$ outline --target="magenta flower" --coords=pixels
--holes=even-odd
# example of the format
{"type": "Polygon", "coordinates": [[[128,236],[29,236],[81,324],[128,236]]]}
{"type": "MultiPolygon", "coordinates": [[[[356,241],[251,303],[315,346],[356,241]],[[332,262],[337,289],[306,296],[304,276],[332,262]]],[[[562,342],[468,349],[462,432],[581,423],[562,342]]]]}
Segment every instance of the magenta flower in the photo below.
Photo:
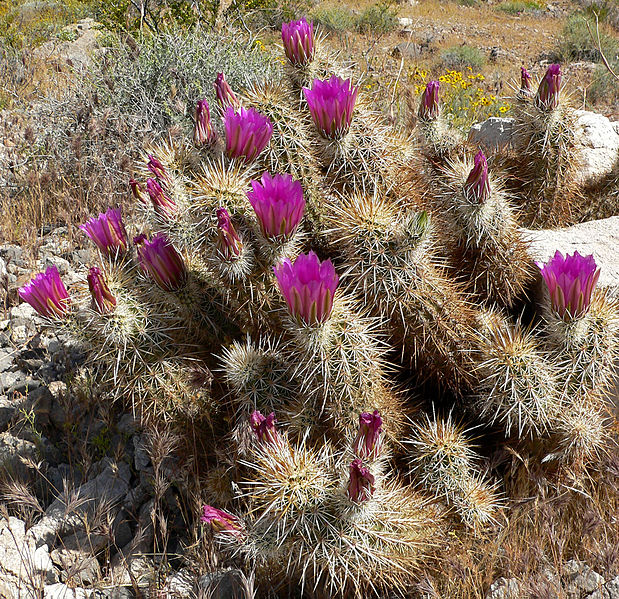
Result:
{"type": "Polygon", "coordinates": [[[305,205],[302,186],[299,181],[294,180],[290,174],[272,176],[268,173],[264,173],[260,181],[252,181],[252,191],[247,192],[247,196],[257,215],[263,235],[267,238],[288,237],[295,231],[304,213],[305,205]]]}
{"type": "Polygon", "coordinates": [[[216,79],[214,84],[217,100],[222,110],[226,110],[230,106],[237,110],[240,106],[240,103],[238,99],[227,82],[224,73],[222,72],[217,74],[216,79]]]}
{"type": "Polygon", "coordinates": [[[144,205],[148,205],[149,200],[144,189],[142,185],[134,179],[130,178],[129,182],[133,196],[137,200],[144,205]]]}
{"type": "Polygon", "coordinates": [[[532,77],[525,67],[521,67],[521,84],[520,91],[522,95],[526,95],[528,96],[532,95],[532,77]]]}
{"type": "Polygon", "coordinates": [[[376,459],[380,453],[382,446],[382,425],[383,421],[377,409],[373,413],[365,412],[360,414],[359,419],[359,428],[357,436],[353,444],[353,450],[358,457],[362,459],[376,459]]]}
{"type": "Polygon", "coordinates": [[[113,296],[101,271],[98,267],[91,267],[87,277],[89,289],[92,299],[92,303],[93,309],[101,314],[108,314],[114,311],[117,303],[116,298],[113,296]]]}
{"type": "Polygon", "coordinates": [[[350,79],[344,80],[333,74],[330,79],[323,81],[315,78],[311,89],[303,87],[303,92],[309,108],[314,124],[323,136],[330,139],[341,138],[347,133],[352,120],[355,103],[359,88],[353,85],[350,79]]]}
{"type": "Polygon", "coordinates": [[[241,240],[233,225],[229,214],[225,208],[222,207],[217,210],[218,226],[218,250],[223,259],[230,260],[237,258],[241,255],[243,245],[241,240]]]}
{"type": "Polygon", "coordinates": [[[148,158],[149,158],[147,165],[148,170],[158,179],[166,184],[170,184],[170,178],[168,173],[162,163],[153,155],[149,154],[148,158]]]}
{"type": "Polygon", "coordinates": [[[241,537],[243,533],[243,529],[238,518],[224,511],[208,505],[203,505],[202,512],[201,521],[205,523],[210,524],[215,532],[220,532],[232,534],[237,537],[241,537]]]}
{"type": "Polygon", "coordinates": [[[561,86],[561,73],[559,64],[551,64],[548,68],[542,80],[539,85],[535,101],[536,105],[543,110],[551,110],[557,107],[559,103],[559,97],[561,86]]]}
{"type": "Polygon", "coordinates": [[[474,167],[470,172],[466,181],[463,187],[465,197],[471,202],[477,204],[482,204],[490,197],[490,186],[488,176],[488,167],[486,158],[481,149],[474,158],[474,167]]]}
{"type": "Polygon", "coordinates": [[[327,320],[332,310],[334,295],[338,284],[339,278],[331,261],[327,259],[321,263],[318,256],[311,250],[308,254],[299,254],[293,265],[289,259],[285,259],[279,266],[274,268],[279,288],[285,299],[291,314],[309,325],[313,325],[327,320]]]}
{"type": "Polygon", "coordinates": [[[430,80],[427,84],[422,96],[418,112],[418,116],[421,120],[428,121],[436,119],[440,115],[439,94],[440,82],[435,80],[430,80]]]}
{"type": "Polygon", "coordinates": [[[196,146],[210,145],[216,140],[216,133],[211,122],[209,106],[206,100],[199,100],[196,106],[195,123],[193,137],[193,141],[196,146]]]}
{"type": "Polygon", "coordinates": [[[275,426],[276,420],[273,412],[266,417],[262,415],[260,411],[256,410],[250,416],[250,426],[260,442],[267,444],[275,444],[279,442],[279,435],[275,426]]]}
{"type": "Polygon", "coordinates": [[[28,303],[42,316],[51,318],[54,317],[62,317],[68,312],[70,299],[66,289],[61,279],[56,266],[51,266],[46,269],[45,273],[38,273],[29,283],[18,289],[18,294],[20,298],[28,303]]]}
{"type": "Polygon", "coordinates": [[[291,63],[295,66],[305,66],[312,62],[315,50],[313,22],[308,23],[304,17],[300,20],[282,24],[281,31],[285,54],[291,63]]]}
{"type": "Polygon", "coordinates": [[[117,252],[124,253],[127,249],[128,245],[126,229],[123,223],[120,208],[110,208],[104,213],[100,213],[97,217],[93,217],[79,227],[95,243],[102,253],[109,256],[114,256],[117,252]]]}
{"type": "Polygon", "coordinates": [[[355,503],[361,503],[366,501],[371,498],[375,490],[375,477],[370,473],[368,469],[363,466],[361,459],[356,459],[350,464],[349,471],[349,481],[347,489],[348,498],[355,503]]]}
{"type": "Polygon", "coordinates": [[[545,264],[537,263],[549,291],[552,309],[562,318],[567,321],[582,317],[588,311],[593,291],[597,283],[600,273],[593,256],[582,256],[576,251],[571,255],[563,256],[562,252],[556,251],[555,255],[545,264]]]}
{"type": "Polygon", "coordinates": [[[172,245],[164,233],[157,233],[150,242],[143,234],[134,237],[134,243],[138,248],[138,257],[141,268],[152,278],[159,287],[166,291],[175,292],[183,288],[188,281],[188,273],[184,260],[172,245]]]}
{"type": "Polygon", "coordinates": [[[224,125],[226,133],[226,154],[231,158],[239,158],[244,157],[246,162],[251,162],[265,149],[269,142],[273,131],[273,126],[269,118],[263,115],[252,108],[247,109],[240,107],[237,112],[230,105],[224,113],[224,125]]]}
{"type": "Polygon", "coordinates": [[[147,190],[155,210],[168,218],[173,218],[178,209],[176,203],[169,197],[165,193],[159,182],[156,179],[150,178],[147,181],[147,190]]]}

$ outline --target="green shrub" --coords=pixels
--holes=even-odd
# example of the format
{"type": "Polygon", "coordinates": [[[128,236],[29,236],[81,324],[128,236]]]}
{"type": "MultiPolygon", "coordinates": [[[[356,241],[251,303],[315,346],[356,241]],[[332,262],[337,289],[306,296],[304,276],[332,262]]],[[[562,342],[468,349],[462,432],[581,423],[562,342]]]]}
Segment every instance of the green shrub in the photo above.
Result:
{"type": "Polygon", "coordinates": [[[228,15],[240,14],[244,15],[244,21],[249,16],[253,26],[266,26],[278,29],[281,27],[282,22],[300,18],[308,14],[312,4],[310,0],[234,0],[228,10],[228,15]]]}
{"type": "Polygon", "coordinates": [[[503,2],[497,6],[497,9],[503,12],[514,15],[524,12],[531,12],[540,11],[545,9],[545,2],[536,0],[517,0],[511,1],[503,2]]]}
{"type": "Polygon", "coordinates": [[[474,70],[479,70],[485,65],[486,59],[483,53],[477,48],[465,45],[454,46],[442,51],[440,56],[443,67],[449,70],[462,70],[469,66],[474,70]]]}
{"type": "Polygon", "coordinates": [[[330,8],[320,8],[311,13],[312,20],[324,31],[336,33],[341,33],[355,29],[357,20],[356,15],[349,9],[337,6],[330,8]]]}
{"type": "Polygon", "coordinates": [[[93,73],[95,85],[104,104],[125,118],[137,119],[150,129],[164,131],[172,125],[192,126],[189,116],[193,114],[196,100],[205,98],[212,104],[214,100],[213,83],[217,73],[223,71],[233,89],[238,89],[273,74],[277,66],[268,53],[255,44],[251,45],[239,38],[224,33],[216,34],[198,30],[182,34],[175,32],[145,39],[138,49],[119,44],[110,50],[103,58],[93,73]]]}
{"type": "Polygon", "coordinates": [[[397,9],[391,2],[380,2],[367,8],[359,16],[357,22],[357,29],[362,33],[367,33],[381,35],[387,34],[395,29],[398,26],[397,9]]]}
{"type": "MultiPolygon", "coordinates": [[[[598,47],[597,39],[591,34],[587,25],[587,19],[582,15],[572,15],[565,24],[555,54],[555,59],[566,62],[583,60],[597,62],[601,62],[601,56],[598,47]]],[[[600,28],[600,39],[602,50],[609,61],[616,60],[619,53],[619,41],[600,28]]],[[[595,23],[591,30],[595,33],[595,23]]]]}
{"type": "MultiPolygon", "coordinates": [[[[587,90],[587,98],[590,104],[601,104],[614,105],[619,104],[619,85],[617,81],[603,65],[597,65],[593,75],[593,80],[587,90]]],[[[619,71],[619,61],[615,61],[613,68],[615,72],[619,71]]]]}

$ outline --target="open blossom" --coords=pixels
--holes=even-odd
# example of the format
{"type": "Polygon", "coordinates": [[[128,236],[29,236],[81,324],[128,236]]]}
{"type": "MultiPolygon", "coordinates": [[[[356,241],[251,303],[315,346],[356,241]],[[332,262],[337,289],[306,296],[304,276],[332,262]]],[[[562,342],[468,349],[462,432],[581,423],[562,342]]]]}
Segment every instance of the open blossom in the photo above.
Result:
{"type": "Polygon", "coordinates": [[[220,533],[229,533],[238,537],[242,536],[243,530],[238,518],[222,510],[208,505],[203,505],[202,512],[201,521],[212,526],[213,530],[220,533]]]}
{"type": "Polygon", "coordinates": [[[479,151],[474,159],[474,167],[470,172],[466,181],[463,187],[465,197],[471,202],[477,204],[483,204],[490,196],[490,186],[488,176],[488,167],[486,158],[482,151],[479,151]]]}
{"type": "Polygon", "coordinates": [[[155,282],[163,290],[173,292],[178,291],[184,287],[188,279],[188,272],[183,259],[173,246],[164,233],[157,233],[150,242],[143,234],[134,237],[134,243],[138,249],[138,259],[141,267],[155,282]]]}
{"type": "Polygon", "coordinates": [[[344,80],[333,74],[328,80],[315,79],[311,88],[302,88],[314,123],[321,134],[327,138],[332,139],[343,137],[348,131],[352,120],[355,103],[359,88],[353,85],[350,79],[344,80]]]}
{"type": "Polygon", "coordinates": [[[176,213],[178,208],[175,202],[170,197],[166,195],[160,183],[156,179],[150,178],[147,181],[147,190],[152,203],[157,212],[169,218],[173,217],[176,213]]]}
{"type": "Polygon", "coordinates": [[[285,54],[290,61],[295,66],[305,66],[313,61],[315,49],[314,31],[313,22],[308,23],[304,17],[300,20],[283,23],[281,31],[285,54]]]}
{"type": "Polygon", "coordinates": [[[18,294],[20,298],[30,304],[41,316],[48,317],[62,317],[68,312],[70,300],[68,293],[61,279],[56,266],[49,266],[44,273],[39,273],[28,283],[18,290],[18,294]]]}
{"type": "Polygon", "coordinates": [[[349,471],[349,481],[347,489],[348,498],[355,503],[361,503],[366,501],[371,498],[375,490],[375,477],[371,474],[367,468],[362,465],[361,459],[356,459],[350,464],[349,471]]]}
{"type": "Polygon", "coordinates": [[[551,64],[548,68],[542,80],[539,85],[535,100],[535,104],[540,108],[544,110],[551,110],[556,108],[559,104],[559,98],[561,87],[561,72],[559,64],[551,64]]]}
{"type": "Polygon", "coordinates": [[[240,107],[240,103],[227,81],[223,72],[218,73],[214,84],[217,100],[221,108],[224,110],[230,107],[237,109],[240,107]]]}
{"type": "Polygon", "coordinates": [[[331,261],[327,259],[321,263],[318,256],[311,250],[308,254],[300,254],[293,264],[289,259],[285,259],[279,266],[274,268],[279,288],[285,299],[291,314],[307,324],[312,325],[323,322],[330,316],[333,305],[333,298],[339,282],[339,278],[331,261]]]}
{"type": "Polygon", "coordinates": [[[532,95],[532,77],[525,67],[521,67],[521,79],[520,94],[529,96],[532,95]]]}
{"type": "Polygon", "coordinates": [[[588,311],[593,291],[597,283],[600,273],[595,261],[593,255],[583,256],[576,251],[571,255],[564,256],[561,252],[557,251],[554,256],[545,264],[537,263],[549,291],[552,309],[562,318],[567,321],[581,317],[588,311]]]}
{"type": "Polygon", "coordinates": [[[257,215],[263,235],[267,238],[286,237],[292,234],[296,229],[304,213],[305,205],[302,186],[299,181],[294,180],[290,174],[272,176],[268,173],[264,173],[259,181],[252,181],[252,191],[247,192],[247,196],[257,215]]]}
{"type": "Polygon", "coordinates": [[[168,185],[170,181],[169,175],[165,168],[158,158],[151,154],[149,154],[148,158],[147,167],[150,172],[158,179],[168,185]]]}
{"type": "Polygon", "coordinates": [[[112,294],[109,288],[102,272],[98,267],[90,267],[87,278],[89,289],[92,299],[92,303],[93,309],[101,314],[108,314],[113,312],[117,303],[116,299],[112,294]]]}
{"type": "Polygon", "coordinates": [[[439,94],[440,82],[435,80],[430,80],[427,84],[422,96],[418,112],[418,117],[422,120],[428,121],[436,119],[440,115],[439,94]]]}
{"type": "Polygon", "coordinates": [[[276,420],[273,412],[265,417],[260,411],[256,410],[250,416],[250,426],[260,442],[267,444],[276,444],[279,440],[279,435],[275,426],[276,420]]]}
{"type": "Polygon", "coordinates": [[[358,457],[362,459],[376,459],[380,453],[382,446],[382,419],[378,410],[374,410],[374,413],[367,412],[361,413],[359,417],[359,428],[356,439],[353,444],[353,450],[358,457]]]}
{"type": "Polygon", "coordinates": [[[245,162],[251,162],[266,148],[272,136],[273,126],[269,118],[252,108],[246,109],[241,107],[235,112],[234,108],[228,107],[224,114],[224,126],[226,134],[226,154],[231,158],[245,158],[245,162]]]}
{"type": "Polygon", "coordinates": [[[230,216],[226,209],[222,207],[217,210],[218,226],[218,250],[221,256],[226,260],[230,260],[239,257],[241,254],[243,245],[241,240],[232,223],[230,216]]]}
{"type": "Polygon", "coordinates": [[[196,106],[195,123],[193,137],[193,141],[196,146],[210,145],[216,140],[216,133],[212,125],[209,107],[207,100],[199,100],[196,106]]]}
{"type": "Polygon", "coordinates": [[[127,250],[128,245],[126,229],[123,223],[120,208],[110,208],[104,213],[100,213],[97,217],[93,217],[79,227],[97,246],[104,255],[114,255],[118,252],[123,253],[127,250]]]}

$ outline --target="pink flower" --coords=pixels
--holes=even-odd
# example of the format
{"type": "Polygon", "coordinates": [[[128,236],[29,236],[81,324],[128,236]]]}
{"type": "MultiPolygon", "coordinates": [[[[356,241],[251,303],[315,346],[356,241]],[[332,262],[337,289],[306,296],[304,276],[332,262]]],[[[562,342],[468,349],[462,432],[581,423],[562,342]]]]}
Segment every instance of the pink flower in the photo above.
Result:
{"type": "Polygon", "coordinates": [[[418,111],[418,116],[421,120],[428,121],[436,119],[440,115],[439,95],[440,81],[432,80],[427,83],[426,88],[423,93],[418,111]]]}
{"type": "Polygon", "coordinates": [[[532,95],[532,78],[526,68],[521,67],[521,84],[520,91],[522,95],[526,95],[528,96],[532,95]]]}
{"type": "Polygon", "coordinates": [[[250,416],[250,426],[260,442],[267,444],[276,444],[279,440],[279,435],[275,426],[276,420],[273,412],[266,417],[261,414],[261,412],[256,410],[250,416]]]}
{"type": "Polygon", "coordinates": [[[173,218],[178,209],[176,203],[169,197],[165,194],[163,189],[157,180],[150,178],[147,181],[147,190],[155,210],[168,218],[173,218]]]}
{"type": "Polygon", "coordinates": [[[224,114],[224,125],[226,133],[226,154],[231,158],[245,158],[245,162],[251,162],[265,149],[269,142],[273,131],[273,126],[269,118],[263,115],[252,108],[247,109],[240,107],[237,112],[229,105],[224,114]]]}
{"type": "Polygon", "coordinates": [[[279,266],[274,268],[279,288],[285,299],[291,314],[309,325],[313,325],[327,320],[332,310],[334,295],[338,284],[339,278],[331,261],[327,259],[321,263],[318,256],[311,250],[308,254],[299,254],[293,265],[289,259],[285,259],[279,266]]]}
{"type": "Polygon", "coordinates": [[[127,250],[128,244],[126,230],[122,220],[120,208],[110,208],[104,213],[100,213],[97,217],[93,217],[79,227],[97,246],[103,254],[113,256],[118,252],[123,253],[127,250]]]}
{"type": "Polygon", "coordinates": [[[347,489],[348,498],[353,502],[357,503],[361,503],[370,499],[375,490],[375,479],[368,469],[363,466],[361,459],[356,459],[350,464],[349,471],[349,481],[347,489]]]}
{"type": "Polygon", "coordinates": [[[360,414],[359,419],[359,428],[357,436],[353,444],[353,450],[358,457],[362,459],[376,459],[380,453],[382,446],[382,419],[377,409],[373,413],[365,412],[360,414]]]}
{"type": "Polygon", "coordinates": [[[152,278],[159,287],[166,291],[175,292],[183,288],[188,281],[188,272],[183,259],[170,242],[164,233],[157,233],[150,242],[143,234],[134,237],[134,243],[138,248],[138,257],[141,268],[152,278]]]}
{"type": "Polygon", "coordinates": [[[18,294],[20,298],[28,303],[42,316],[51,318],[54,317],[63,317],[68,312],[70,299],[66,289],[61,279],[56,266],[51,266],[46,269],[45,273],[39,273],[28,283],[18,290],[18,294]]]}
{"type": "Polygon", "coordinates": [[[166,184],[170,184],[170,177],[162,163],[153,154],[149,154],[148,158],[149,158],[147,165],[148,170],[158,179],[166,184]]]}
{"type": "Polygon", "coordinates": [[[543,110],[551,110],[555,108],[559,105],[559,97],[561,86],[561,72],[559,64],[551,64],[548,68],[539,86],[535,100],[536,105],[543,110]]]}
{"type": "Polygon", "coordinates": [[[312,62],[315,50],[313,22],[308,23],[304,17],[300,20],[282,24],[281,31],[285,54],[290,61],[294,66],[305,66],[312,62]]]}
{"type": "Polygon", "coordinates": [[[227,82],[224,73],[218,73],[214,84],[217,100],[222,110],[226,110],[229,106],[237,110],[240,106],[240,103],[236,96],[227,82]]]}
{"type": "Polygon", "coordinates": [[[141,203],[148,206],[148,199],[145,191],[141,184],[134,179],[135,178],[130,178],[129,182],[133,196],[141,203]]]}
{"type": "Polygon", "coordinates": [[[224,511],[208,505],[203,505],[202,512],[201,521],[207,524],[210,524],[215,532],[232,534],[237,537],[241,537],[243,533],[243,529],[238,518],[224,511]]]}
{"type": "Polygon", "coordinates": [[[272,176],[268,173],[263,173],[260,182],[252,181],[252,191],[247,192],[247,196],[257,215],[263,235],[267,238],[288,237],[295,231],[303,215],[305,204],[302,187],[299,181],[294,180],[290,174],[272,176]]]}
{"type": "Polygon", "coordinates": [[[101,314],[107,314],[112,313],[115,309],[117,301],[111,292],[99,267],[91,267],[87,277],[89,289],[92,299],[92,303],[93,309],[101,314]]]}
{"type": "Polygon", "coordinates": [[[597,283],[601,271],[596,265],[593,255],[583,257],[577,251],[572,255],[563,256],[561,252],[557,251],[552,259],[545,264],[537,263],[549,291],[552,309],[564,320],[568,321],[582,317],[588,311],[593,291],[597,283]]]}
{"type": "Polygon", "coordinates": [[[230,216],[226,209],[222,207],[217,210],[218,226],[218,249],[221,256],[226,260],[230,260],[239,257],[241,253],[243,245],[241,240],[232,223],[230,216]]]}
{"type": "Polygon", "coordinates": [[[199,100],[196,106],[195,123],[193,137],[194,144],[199,147],[212,144],[216,138],[216,133],[211,122],[209,106],[206,100],[199,100]]]}
{"type": "Polygon", "coordinates": [[[490,197],[490,188],[488,176],[488,170],[487,161],[482,151],[479,151],[474,159],[474,167],[470,172],[466,181],[463,187],[465,197],[471,202],[477,204],[482,204],[490,197]]]}
{"type": "Polygon", "coordinates": [[[323,136],[330,139],[342,138],[348,131],[353,117],[353,112],[359,88],[352,84],[350,79],[344,80],[333,74],[330,79],[323,81],[315,78],[311,89],[303,87],[303,92],[309,108],[314,124],[323,136]]]}

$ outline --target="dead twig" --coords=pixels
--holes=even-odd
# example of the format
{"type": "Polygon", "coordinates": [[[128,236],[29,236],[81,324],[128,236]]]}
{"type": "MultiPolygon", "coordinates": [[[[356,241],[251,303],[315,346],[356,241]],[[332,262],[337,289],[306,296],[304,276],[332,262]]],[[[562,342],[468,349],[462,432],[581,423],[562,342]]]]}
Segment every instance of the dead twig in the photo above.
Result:
{"type": "Polygon", "coordinates": [[[587,27],[592,38],[594,42],[597,41],[598,49],[604,65],[611,75],[619,82],[619,75],[614,72],[603,52],[601,44],[599,29],[599,19],[597,13],[594,13],[596,22],[596,32],[595,37],[592,31],[590,24],[588,20],[586,22],[587,27]]]}

